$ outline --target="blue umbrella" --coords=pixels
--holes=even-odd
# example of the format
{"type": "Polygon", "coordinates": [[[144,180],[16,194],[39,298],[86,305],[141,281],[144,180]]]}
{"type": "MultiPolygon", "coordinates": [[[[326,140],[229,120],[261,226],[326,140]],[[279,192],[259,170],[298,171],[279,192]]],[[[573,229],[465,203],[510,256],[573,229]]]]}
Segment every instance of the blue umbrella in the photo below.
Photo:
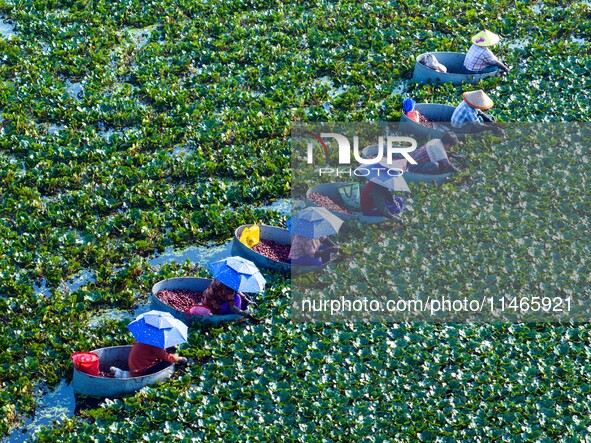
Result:
{"type": "Polygon", "coordinates": [[[236,291],[243,292],[253,292],[258,293],[263,292],[266,281],[255,264],[248,260],[238,256],[234,256],[211,263],[209,267],[215,279],[236,291]]]}
{"type": "Polygon", "coordinates": [[[183,322],[173,317],[170,313],[153,310],[140,315],[132,322],[127,327],[132,333],[136,341],[164,349],[179,344],[187,342],[187,336],[188,328],[183,322]]]}
{"type": "Polygon", "coordinates": [[[410,192],[410,189],[399,170],[395,170],[384,165],[384,163],[377,163],[372,165],[358,167],[355,171],[359,176],[363,176],[370,181],[382,186],[393,191],[397,191],[410,192]]]}
{"type": "Polygon", "coordinates": [[[291,218],[291,225],[290,234],[297,235],[308,238],[317,238],[336,234],[339,230],[343,222],[342,220],[323,207],[307,207],[291,218]]]}

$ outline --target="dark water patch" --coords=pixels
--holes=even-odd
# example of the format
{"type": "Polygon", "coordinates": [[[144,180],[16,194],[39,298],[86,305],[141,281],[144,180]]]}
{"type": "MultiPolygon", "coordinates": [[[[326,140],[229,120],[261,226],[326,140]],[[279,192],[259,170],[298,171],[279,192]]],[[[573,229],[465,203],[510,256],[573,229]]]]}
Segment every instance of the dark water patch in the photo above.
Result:
{"type": "Polygon", "coordinates": [[[174,263],[183,264],[188,260],[193,263],[198,263],[205,265],[227,257],[231,256],[231,247],[232,241],[225,242],[227,243],[217,245],[212,243],[207,245],[190,247],[179,251],[172,248],[167,248],[164,253],[148,261],[151,266],[157,266],[169,263],[174,263]]]}
{"type": "Polygon", "coordinates": [[[26,442],[34,440],[36,434],[42,427],[54,424],[59,424],[64,420],[73,416],[79,416],[86,410],[98,408],[106,400],[103,398],[98,398],[82,396],[74,393],[72,383],[62,378],[59,384],[53,390],[49,390],[45,387],[39,388],[39,400],[38,405],[33,415],[25,419],[24,423],[20,427],[16,428],[6,437],[0,441],[2,443],[9,443],[26,442]]]}
{"type": "Polygon", "coordinates": [[[54,422],[59,422],[75,414],[76,402],[74,395],[73,388],[66,380],[62,380],[59,385],[52,390],[46,390],[46,388],[41,388],[39,393],[40,397],[38,405],[33,415],[27,418],[23,425],[13,430],[2,442],[10,442],[12,443],[30,441],[42,426],[47,426],[54,422]]]}

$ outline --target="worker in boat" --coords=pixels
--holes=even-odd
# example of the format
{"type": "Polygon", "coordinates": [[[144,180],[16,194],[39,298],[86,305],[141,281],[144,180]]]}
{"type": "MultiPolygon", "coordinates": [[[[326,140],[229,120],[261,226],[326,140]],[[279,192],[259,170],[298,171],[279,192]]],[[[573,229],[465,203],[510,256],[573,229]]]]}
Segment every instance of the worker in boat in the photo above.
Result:
{"type": "Polygon", "coordinates": [[[509,72],[510,68],[501,62],[492,52],[489,47],[499,43],[500,37],[496,34],[487,30],[483,30],[471,38],[472,43],[473,43],[469,49],[464,60],[464,67],[467,72],[471,74],[490,72],[498,68],[505,72],[509,72]]]}
{"type": "Polygon", "coordinates": [[[398,215],[402,212],[404,203],[401,197],[394,197],[391,191],[386,187],[372,181],[368,181],[361,190],[360,197],[360,208],[363,214],[369,216],[382,216],[392,220],[401,220],[398,215]]]}
{"type": "Polygon", "coordinates": [[[482,90],[475,90],[477,91],[464,92],[462,102],[458,104],[453,113],[451,119],[451,124],[455,132],[464,133],[477,133],[485,131],[491,131],[496,134],[502,136],[503,132],[501,128],[496,125],[493,118],[489,115],[483,112],[493,107],[494,103],[486,93],[482,90]]]}
{"type": "Polygon", "coordinates": [[[206,288],[202,295],[202,305],[208,308],[214,315],[235,314],[245,317],[252,318],[251,314],[245,310],[241,310],[242,304],[242,300],[247,300],[252,303],[245,294],[238,292],[221,282],[215,279],[213,280],[207,289],[206,288]]]}
{"type": "Polygon", "coordinates": [[[298,235],[293,235],[289,255],[292,264],[296,264],[306,266],[319,266],[330,260],[330,254],[339,252],[340,248],[331,240],[325,236],[317,238],[310,238],[298,235]]]}
{"type": "Polygon", "coordinates": [[[448,157],[448,153],[449,149],[458,143],[458,138],[454,132],[447,132],[439,139],[432,139],[420,148],[409,154],[418,163],[415,165],[409,164],[407,168],[408,172],[427,174],[441,174],[449,172],[458,172],[457,168],[453,165],[448,157]]]}
{"type": "Polygon", "coordinates": [[[187,359],[174,354],[174,348],[163,349],[152,345],[141,343],[136,341],[132,348],[128,357],[128,363],[130,375],[134,377],[153,374],[166,368],[171,364],[176,363],[187,364],[187,359]]]}

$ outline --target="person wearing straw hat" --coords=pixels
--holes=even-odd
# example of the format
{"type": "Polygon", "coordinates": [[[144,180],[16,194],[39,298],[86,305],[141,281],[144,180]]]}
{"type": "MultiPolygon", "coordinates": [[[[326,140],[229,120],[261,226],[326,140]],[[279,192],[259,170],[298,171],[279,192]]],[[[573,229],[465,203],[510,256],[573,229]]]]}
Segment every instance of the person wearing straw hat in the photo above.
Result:
{"type": "Polygon", "coordinates": [[[494,124],[494,119],[482,111],[492,108],[494,103],[486,93],[482,90],[463,92],[463,100],[455,109],[451,118],[451,125],[456,132],[465,133],[477,133],[489,130],[501,136],[503,130],[494,124]]]}
{"type": "Polygon", "coordinates": [[[505,72],[509,72],[510,68],[503,64],[492,52],[489,47],[498,43],[500,39],[498,35],[485,29],[471,38],[472,44],[467,53],[464,62],[464,67],[468,73],[475,74],[485,72],[489,72],[498,68],[505,72]]]}

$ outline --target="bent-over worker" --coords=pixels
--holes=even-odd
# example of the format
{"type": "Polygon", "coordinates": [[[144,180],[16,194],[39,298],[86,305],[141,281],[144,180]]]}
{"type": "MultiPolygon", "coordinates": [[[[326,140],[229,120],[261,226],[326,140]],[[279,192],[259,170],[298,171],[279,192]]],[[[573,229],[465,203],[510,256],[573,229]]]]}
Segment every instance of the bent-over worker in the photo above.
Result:
{"type": "Polygon", "coordinates": [[[175,354],[167,352],[167,350],[152,345],[136,342],[133,346],[128,358],[128,365],[131,376],[134,377],[156,373],[174,363],[179,363],[186,364],[188,360],[175,354]]]}
{"type": "Polygon", "coordinates": [[[494,103],[486,93],[482,90],[475,90],[477,91],[464,92],[462,102],[456,106],[451,118],[451,125],[454,129],[454,131],[466,134],[469,133],[477,133],[485,131],[492,131],[498,135],[502,135],[503,131],[494,123],[494,119],[482,111],[492,108],[494,103]]]}
{"type": "Polygon", "coordinates": [[[458,139],[455,133],[446,131],[440,139],[432,139],[420,148],[409,154],[417,163],[416,165],[408,164],[407,171],[412,172],[426,174],[441,174],[449,172],[458,172],[457,168],[453,165],[448,157],[448,153],[449,149],[458,143],[458,139]]]}
{"type": "Polygon", "coordinates": [[[393,196],[392,192],[387,188],[371,181],[368,181],[361,190],[360,197],[360,208],[363,214],[369,216],[383,216],[389,219],[398,219],[398,215],[402,210],[404,204],[402,198],[393,196]]]}
{"type": "Polygon", "coordinates": [[[339,251],[339,247],[331,240],[327,236],[316,238],[310,238],[297,235],[293,235],[289,256],[292,263],[307,266],[319,266],[330,259],[330,253],[339,251]]]}
{"type": "Polygon", "coordinates": [[[221,282],[214,279],[207,289],[202,293],[202,304],[211,310],[212,314],[217,315],[223,314],[222,307],[225,303],[230,313],[239,315],[250,318],[251,316],[249,312],[245,310],[240,310],[241,306],[236,306],[235,299],[235,295],[238,294],[241,298],[246,298],[243,293],[238,293],[233,289],[221,282]]]}

